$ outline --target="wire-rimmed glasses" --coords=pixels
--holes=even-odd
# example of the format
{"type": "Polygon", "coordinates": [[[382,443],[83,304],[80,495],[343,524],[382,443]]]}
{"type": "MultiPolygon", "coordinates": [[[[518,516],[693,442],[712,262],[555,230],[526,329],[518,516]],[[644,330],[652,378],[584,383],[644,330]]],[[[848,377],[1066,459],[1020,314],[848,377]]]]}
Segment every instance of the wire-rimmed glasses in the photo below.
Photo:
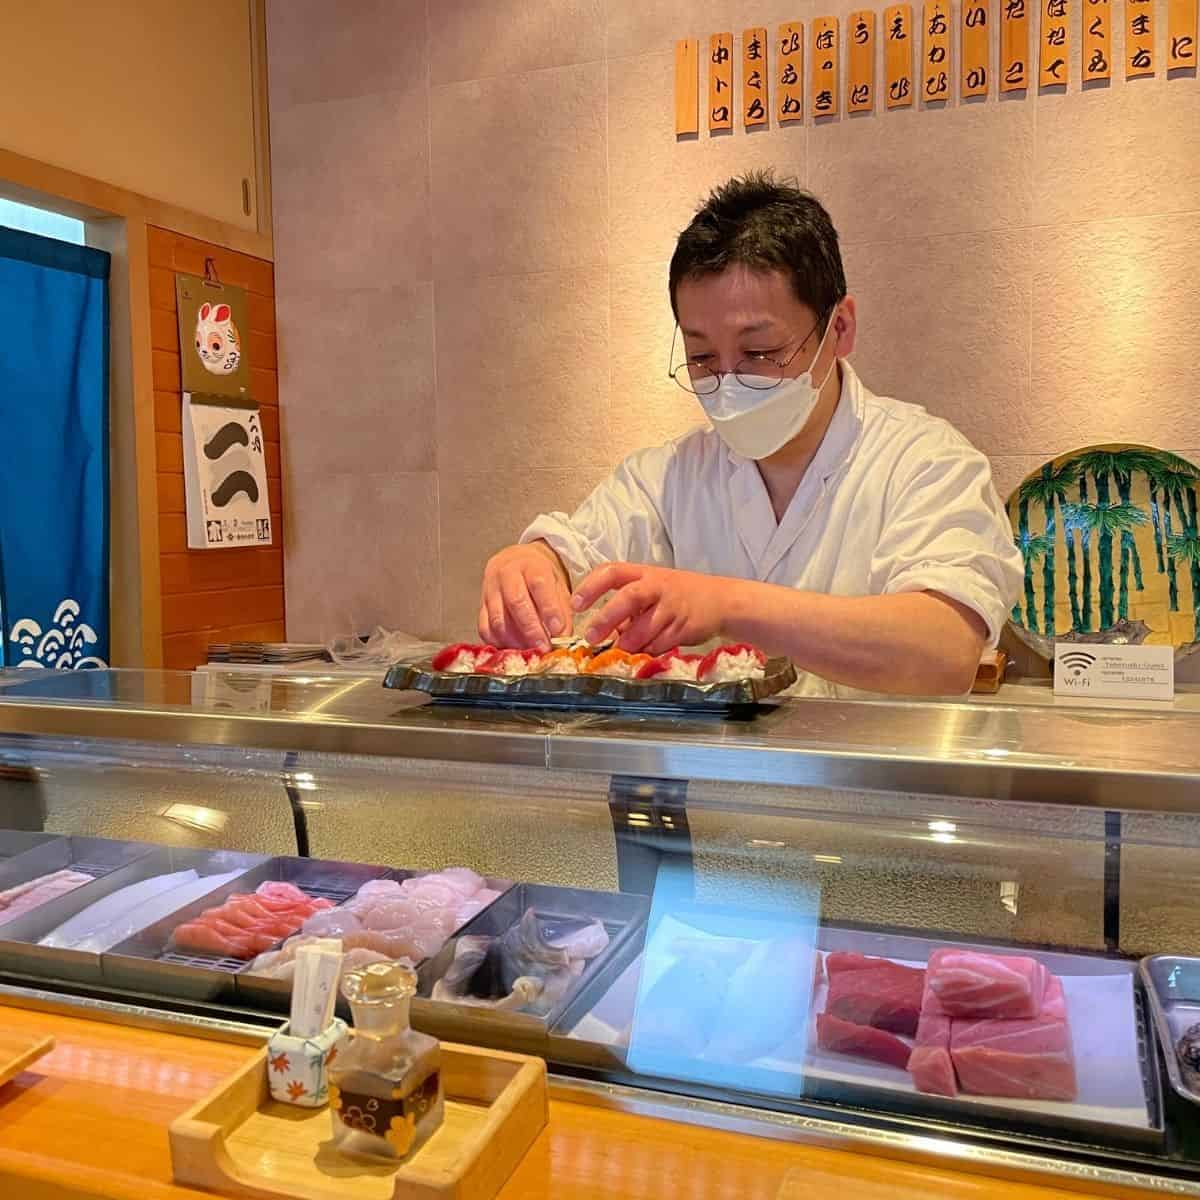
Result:
{"type": "MultiPolygon", "coordinates": [[[[823,317],[819,319],[786,359],[780,361],[762,354],[749,354],[736,364],[732,372],[739,382],[752,389],[769,390],[784,382],[786,369],[803,349],[822,323],[823,317]]],[[[696,395],[707,395],[717,391],[726,372],[715,371],[705,364],[685,361],[669,370],[670,377],[684,390],[696,395]]],[[[679,331],[677,326],[672,340],[671,357],[672,361],[679,331]]]]}

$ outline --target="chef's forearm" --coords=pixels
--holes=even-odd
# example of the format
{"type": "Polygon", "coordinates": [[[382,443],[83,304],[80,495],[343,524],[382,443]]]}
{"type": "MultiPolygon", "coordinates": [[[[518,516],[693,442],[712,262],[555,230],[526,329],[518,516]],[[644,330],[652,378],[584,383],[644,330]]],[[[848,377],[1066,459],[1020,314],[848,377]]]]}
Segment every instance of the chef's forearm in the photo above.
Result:
{"type": "Polygon", "coordinates": [[[832,596],[751,581],[731,580],[723,634],[732,640],[744,640],[793,659],[798,667],[832,681],[863,690],[914,695],[956,695],[969,691],[986,638],[984,621],[972,610],[940,594],[923,592],[861,597],[832,596]]]}

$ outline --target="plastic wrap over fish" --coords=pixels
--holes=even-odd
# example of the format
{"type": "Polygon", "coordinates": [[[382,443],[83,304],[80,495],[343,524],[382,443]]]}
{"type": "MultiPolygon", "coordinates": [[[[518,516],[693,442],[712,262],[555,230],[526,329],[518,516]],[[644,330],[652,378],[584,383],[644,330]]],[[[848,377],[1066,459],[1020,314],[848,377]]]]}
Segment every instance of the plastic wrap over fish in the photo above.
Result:
{"type": "Polygon", "coordinates": [[[504,676],[433,671],[431,659],[392,665],[385,679],[385,688],[426,692],[436,700],[488,704],[514,704],[572,709],[618,708],[623,710],[642,707],[658,710],[719,711],[756,704],[786,690],[798,679],[794,665],[788,658],[769,658],[760,678],[705,684],[676,680],[667,681],[627,679],[593,674],[504,676]]]}

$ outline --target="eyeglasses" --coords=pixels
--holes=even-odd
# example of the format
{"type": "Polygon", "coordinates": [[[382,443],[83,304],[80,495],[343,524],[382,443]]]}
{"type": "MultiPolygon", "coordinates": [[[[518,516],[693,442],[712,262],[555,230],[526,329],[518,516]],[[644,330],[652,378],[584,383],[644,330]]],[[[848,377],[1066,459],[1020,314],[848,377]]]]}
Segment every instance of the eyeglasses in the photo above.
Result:
{"type": "MultiPolygon", "coordinates": [[[[826,318],[820,317],[790,355],[782,361],[758,354],[750,354],[736,364],[732,372],[740,383],[752,389],[771,390],[784,381],[786,369],[803,349],[826,318]]],[[[713,370],[705,364],[691,363],[685,361],[669,371],[670,376],[684,390],[696,395],[707,395],[716,392],[725,373],[713,370]]],[[[671,357],[672,361],[679,330],[677,325],[672,340],[671,357]]]]}

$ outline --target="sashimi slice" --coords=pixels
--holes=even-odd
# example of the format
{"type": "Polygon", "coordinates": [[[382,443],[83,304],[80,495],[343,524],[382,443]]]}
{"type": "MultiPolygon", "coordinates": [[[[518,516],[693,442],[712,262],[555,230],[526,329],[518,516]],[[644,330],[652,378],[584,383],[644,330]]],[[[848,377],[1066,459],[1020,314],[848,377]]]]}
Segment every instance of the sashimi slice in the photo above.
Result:
{"type": "Polygon", "coordinates": [[[106,926],[135,910],[158,894],[169,891],[184,883],[197,879],[198,873],[193,868],[173,873],[155,876],[126,886],[97,901],[70,918],[40,940],[40,945],[58,948],[72,948],[77,943],[99,932],[106,926]]]}
{"type": "Polygon", "coordinates": [[[464,899],[472,898],[484,887],[485,881],[483,877],[468,868],[462,867],[449,867],[435,873],[434,877],[452,887],[461,894],[464,899]]]}
{"type": "Polygon", "coordinates": [[[958,1096],[957,1080],[950,1051],[952,1020],[942,1010],[935,994],[926,986],[913,1050],[908,1065],[915,1086],[919,1091],[951,1097],[958,1096]]]}
{"type": "Polygon", "coordinates": [[[957,948],[942,948],[933,952],[928,962],[929,983],[944,1012],[954,1018],[1030,1019],[1039,1016],[1048,975],[1044,966],[1034,958],[993,954],[957,948]]]}
{"type": "Polygon", "coordinates": [[[925,986],[925,971],[887,962],[885,965],[847,971],[841,969],[830,976],[826,1012],[850,1022],[910,1036],[915,1035],[920,1017],[925,986]]]}
{"type": "Polygon", "coordinates": [[[821,1013],[816,1017],[818,1044],[821,1049],[841,1053],[882,1063],[902,1070],[907,1067],[911,1053],[909,1045],[896,1036],[885,1031],[847,1021],[828,1013],[821,1013]]]}
{"type": "Polygon", "coordinates": [[[250,957],[248,942],[240,938],[232,939],[223,935],[209,925],[196,922],[180,925],[174,932],[172,939],[173,943],[177,948],[219,955],[223,957],[244,958],[250,957]]]}

